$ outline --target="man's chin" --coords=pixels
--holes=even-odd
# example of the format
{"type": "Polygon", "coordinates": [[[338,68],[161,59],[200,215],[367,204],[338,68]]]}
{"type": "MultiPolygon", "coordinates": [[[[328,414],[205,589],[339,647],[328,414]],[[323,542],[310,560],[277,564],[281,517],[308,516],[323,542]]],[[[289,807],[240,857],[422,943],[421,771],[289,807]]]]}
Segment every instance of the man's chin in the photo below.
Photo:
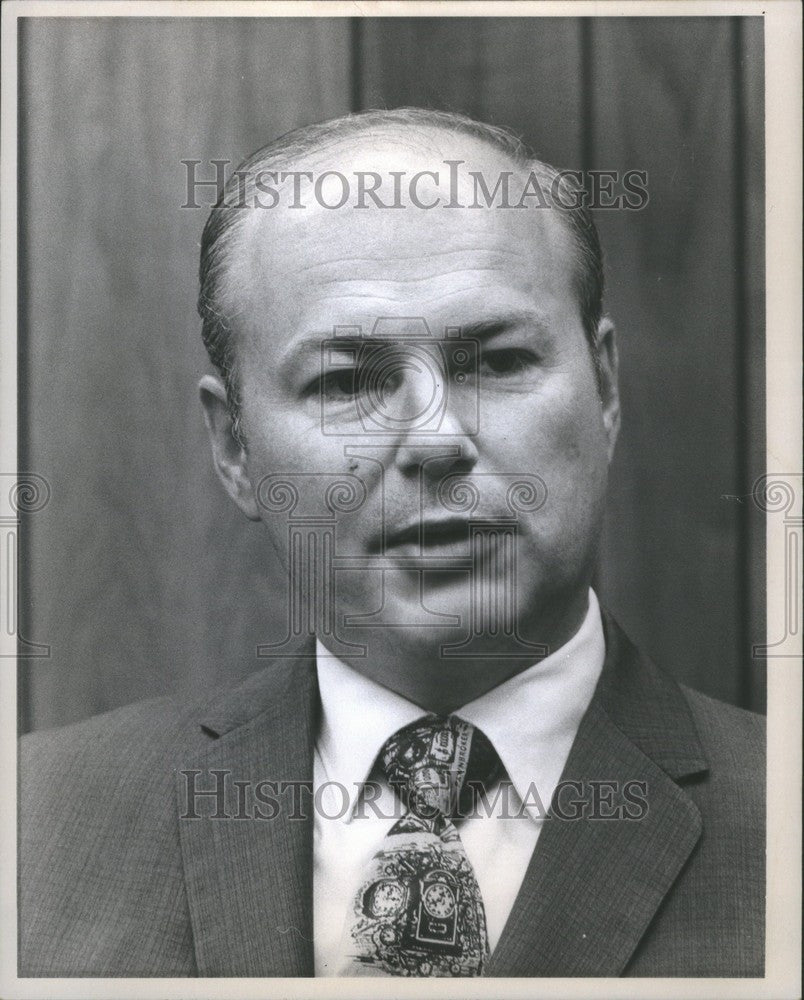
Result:
{"type": "Polygon", "coordinates": [[[472,606],[467,587],[446,583],[422,591],[421,600],[401,600],[386,593],[382,607],[370,613],[348,612],[338,616],[338,635],[348,644],[366,647],[366,655],[380,654],[434,661],[468,657],[479,659],[520,652],[531,662],[540,658],[540,647],[534,643],[518,641],[522,631],[512,609],[501,608],[489,619],[478,620],[478,606],[472,606]]]}
{"type": "Polygon", "coordinates": [[[444,570],[413,574],[408,569],[387,571],[375,590],[343,600],[337,618],[347,628],[383,627],[414,637],[422,630],[430,627],[449,630],[451,638],[466,632],[470,628],[471,598],[467,574],[444,570]]]}

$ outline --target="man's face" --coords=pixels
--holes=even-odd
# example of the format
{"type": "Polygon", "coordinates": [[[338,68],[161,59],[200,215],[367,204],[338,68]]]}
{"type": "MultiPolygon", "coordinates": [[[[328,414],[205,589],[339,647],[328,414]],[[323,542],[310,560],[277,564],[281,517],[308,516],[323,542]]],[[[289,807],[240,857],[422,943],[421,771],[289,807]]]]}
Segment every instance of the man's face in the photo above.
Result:
{"type": "MultiPolygon", "coordinates": [[[[538,643],[556,635],[545,625],[564,609],[583,609],[595,555],[609,461],[616,433],[616,400],[602,403],[574,287],[571,237],[554,209],[325,209],[311,203],[306,209],[254,210],[233,265],[238,291],[238,355],[245,451],[242,468],[252,493],[240,505],[263,520],[287,566],[288,513],[271,510],[270,488],[277,477],[291,479],[301,492],[294,516],[327,517],[324,488],[338,476],[360,486],[358,507],[337,515],[337,615],[375,616],[401,646],[424,649],[446,633],[428,626],[454,622],[453,642],[466,635],[483,586],[472,576],[469,523],[516,522],[515,568],[511,550],[482,572],[508,575],[519,631],[538,643]],[[538,495],[530,510],[510,506],[510,489],[516,480],[528,482],[538,495]],[[456,362],[455,327],[470,346],[456,362]],[[474,503],[461,502],[461,484],[476,488],[474,503]]],[[[402,148],[369,153],[336,169],[438,170],[435,159],[402,148]]],[[[473,144],[471,166],[492,178],[511,165],[473,144]]],[[[604,350],[604,401],[615,384],[604,350]]],[[[504,629],[489,640],[505,643],[504,629]]]]}

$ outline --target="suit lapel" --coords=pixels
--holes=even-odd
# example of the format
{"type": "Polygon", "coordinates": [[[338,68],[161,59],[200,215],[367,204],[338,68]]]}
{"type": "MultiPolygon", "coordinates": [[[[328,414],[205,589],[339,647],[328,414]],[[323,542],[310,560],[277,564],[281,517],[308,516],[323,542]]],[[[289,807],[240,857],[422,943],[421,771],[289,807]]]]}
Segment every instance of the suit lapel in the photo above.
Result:
{"type": "Polygon", "coordinates": [[[200,976],[313,976],[312,914],[312,811],[309,797],[296,785],[282,794],[263,785],[263,792],[278,800],[277,816],[267,819],[254,818],[255,806],[268,815],[271,807],[253,797],[259,782],[312,783],[317,689],[314,658],[290,661],[257,673],[223,702],[202,726],[214,740],[176,775],[180,817],[197,812],[201,819],[179,818],[180,836],[197,963],[200,976]],[[195,809],[188,809],[188,780],[198,789],[214,788],[217,780],[224,780],[227,794],[223,810],[230,818],[210,818],[217,806],[213,797],[195,798],[195,809]],[[293,795],[299,795],[305,819],[292,818],[293,795]],[[245,782],[245,809],[233,782],[245,782]],[[183,770],[200,771],[196,777],[184,775],[183,770]]]}
{"type": "MultiPolygon", "coordinates": [[[[595,696],[581,724],[561,781],[578,783],[564,788],[562,814],[572,818],[546,820],[520,891],[488,969],[488,976],[552,977],[620,975],[700,837],[702,826],[698,809],[675,780],[707,769],[687,704],[678,686],[641,657],[612,620],[604,615],[608,656],[595,696]],[[645,814],[637,819],[592,819],[597,782],[616,783],[621,790],[626,782],[644,782],[645,814]]],[[[610,815],[614,807],[605,802],[602,809],[610,815]]],[[[626,805],[617,795],[613,804],[626,805]]]]}

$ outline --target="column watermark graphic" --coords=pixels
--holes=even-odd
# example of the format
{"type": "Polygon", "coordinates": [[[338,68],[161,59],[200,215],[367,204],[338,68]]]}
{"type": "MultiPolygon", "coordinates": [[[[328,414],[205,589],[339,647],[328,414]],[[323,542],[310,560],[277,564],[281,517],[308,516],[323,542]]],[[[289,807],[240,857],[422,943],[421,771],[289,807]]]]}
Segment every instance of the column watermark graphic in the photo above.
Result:
{"type": "Polygon", "coordinates": [[[504,496],[510,517],[495,519],[472,519],[471,514],[481,505],[483,482],[492,478],[482,474],[471,477],[454,474],[445,478],[439,486],[439,497],[448,509],[470,514],[469,527],[471,556],[470,575],[470,618],[467,638],[461,642],[442,646],[443,657],[467,656],[481,658],[488,655],[486,640],[505,640],[506,656],[517,656],[530,653],[536,658],[544,658],[549,651],[544,644],[529,642],[521,636],[518,618],[517,583],[517,538],[519,526],[518,515],[539,510],[547,500],[547,486],[537,474],[509,474],[493,476],[495,485],[501,480],[510,482],[504,496]]]}
{"type": "MultiPolygon", "coordinates": [[[[769,522],[768,542],[770,547],[773,538],[777,553],[781,554],[783,590],[781,603],[783,635],[766,643],[753,645],[752,651],[754,659],[791,658],[801,656],[802,627],[800,601],[802,592],[802,568],[804,561],[804,518],[801,513],[804,499],[804,477],[801,473],[791,474],[769,473],[757,479],[752,490],[752,498],[757,507],[772,518],[769,522]]],[[[770,584],[769,580],[768,592],[770,609],[770,584]]]]}
{"type": "Polygon", "coordinates": [[[338,635],[335,563],[336,535],[338,516],[358,509],[366,498],[366,489],[361,480],[351,475],[329,475],[324,473],[270,474],[260,482],[257,492],[258,501],[264,510],[287,518],[287,546],[286,559],[288,586],[287,596],[288,616],[286,635],[276,644],[262,644],[257,647],[257,656],[293,655],[292,646],[305,639],[319,637],[332,652],[364,657],[366,648],[345,641],[338,635]]]}
{"type": "Polygon", "coordinates": [[[2,637],[1,658],[50,658],[51,647],[46,644],[29,640],[19,632],[19,606],[20,596],[19,579],[20,561],[19,552],[20,516],[38,513],[47,505],[51,497],[50,485],[44,477],[32,472],[0,473],[0,529],[2,533],[2,592],[0,596],[0,633],[2,637]]]}

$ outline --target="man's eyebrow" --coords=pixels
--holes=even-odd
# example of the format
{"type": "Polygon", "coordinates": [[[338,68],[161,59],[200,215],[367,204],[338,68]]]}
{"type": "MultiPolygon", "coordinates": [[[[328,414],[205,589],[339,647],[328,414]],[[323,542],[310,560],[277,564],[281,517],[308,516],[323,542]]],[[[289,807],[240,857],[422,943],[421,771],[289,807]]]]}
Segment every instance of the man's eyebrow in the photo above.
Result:
{"type": "Polygon", "coordinates": [[[549,326],[545,319],[540,313],[529,310],[522,310],[499,316],[483,319],[462,325],[459,329],[462,337],[474,339],[486,339],[515,328],[526,326],[535,328],[539,332],[548,332],[549,326]]]}
{"type": "MultiPolygon", "coordinates": [[[[279,367],[283,367],[288,364],[292,364],[306,355],[321,355],[323,349],[333,349],[339,339],[347,340],[347,338],[334,338],[331,333],[308,334],[295,340],[281,351],[277,362],[279,367]]],[[[344,344],[344,350],[348,349],[348,344],[344,344]]]]}

